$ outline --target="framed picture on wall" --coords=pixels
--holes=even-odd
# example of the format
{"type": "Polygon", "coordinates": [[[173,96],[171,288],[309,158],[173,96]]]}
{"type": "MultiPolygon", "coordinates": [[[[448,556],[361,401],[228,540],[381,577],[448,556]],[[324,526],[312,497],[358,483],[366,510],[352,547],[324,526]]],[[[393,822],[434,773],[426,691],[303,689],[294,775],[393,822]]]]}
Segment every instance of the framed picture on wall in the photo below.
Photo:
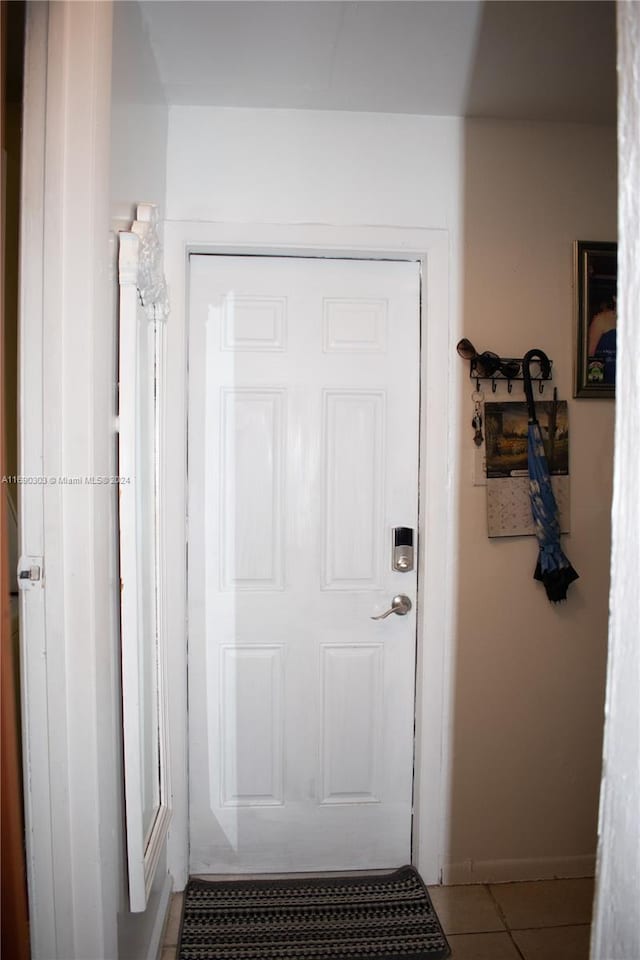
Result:
{"type": "Polygon", "coordinates": [[[611,398],[615,397],[617,317],[617,242],[604,242],[576,241],[574,245],[574,282],[576,313],[575,397],[590,397],[611,398]]]}

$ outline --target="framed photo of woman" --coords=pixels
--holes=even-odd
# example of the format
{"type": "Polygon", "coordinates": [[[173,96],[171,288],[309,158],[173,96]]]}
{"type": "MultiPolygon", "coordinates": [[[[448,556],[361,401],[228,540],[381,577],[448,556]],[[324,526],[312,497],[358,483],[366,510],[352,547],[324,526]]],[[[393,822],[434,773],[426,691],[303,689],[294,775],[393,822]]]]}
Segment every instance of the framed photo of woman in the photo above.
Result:
{"type": "Polygon", "coordinates": [[[574,282],[576,306],[576,322],[577,338],[575,360],[575,397],[590,397],[611,398],[615,397],[617,317],[617,242],[603,242],[576,241],[574,245],[574,282]]]}

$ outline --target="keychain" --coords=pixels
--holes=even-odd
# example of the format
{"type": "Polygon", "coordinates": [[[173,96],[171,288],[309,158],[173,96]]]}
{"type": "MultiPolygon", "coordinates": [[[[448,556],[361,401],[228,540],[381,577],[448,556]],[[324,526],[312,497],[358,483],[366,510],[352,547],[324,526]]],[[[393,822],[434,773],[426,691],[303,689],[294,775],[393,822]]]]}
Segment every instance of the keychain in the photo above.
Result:
{"type": "Polygon", "coordinates": [[[474,403],[474,413],[471,424],[474,431],[474,442],[477,447],[482,445],[484,438],[482,430],[483,421],[482,412],[482,402],[484,397],[481,391],[475,391],[472,395],[472,399],[474,403]]]}

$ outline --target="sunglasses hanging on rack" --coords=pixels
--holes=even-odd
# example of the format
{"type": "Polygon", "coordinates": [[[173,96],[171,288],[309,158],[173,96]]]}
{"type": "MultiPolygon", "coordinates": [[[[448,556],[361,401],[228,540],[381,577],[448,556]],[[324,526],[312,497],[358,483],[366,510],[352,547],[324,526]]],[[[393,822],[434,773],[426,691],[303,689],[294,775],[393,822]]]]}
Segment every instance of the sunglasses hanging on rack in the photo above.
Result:
{"type": "MultiPolygon", "coordinates": [[[[499,382],[506,382],[508,393],[512,392],[513,381],[519,381],[523,380],[522,358],[510,358],[502,357],[491,351],[478,352],[469,339],[463,338],[457,343],[457,352],[464,359],[469,361],[470,369],[470,378],[476,380],[476,392],[480,393],[480,380],[491,380],[492,393],[495,393],[499,382]]],[[[531,379],[537,381],[539,385],[539,391],[542,395],[544,388],[544,381],[552,379],[552,362],[545,358],[546,362],[540,361],[538,365],[538,370],[533,372],[531,379]]]]}

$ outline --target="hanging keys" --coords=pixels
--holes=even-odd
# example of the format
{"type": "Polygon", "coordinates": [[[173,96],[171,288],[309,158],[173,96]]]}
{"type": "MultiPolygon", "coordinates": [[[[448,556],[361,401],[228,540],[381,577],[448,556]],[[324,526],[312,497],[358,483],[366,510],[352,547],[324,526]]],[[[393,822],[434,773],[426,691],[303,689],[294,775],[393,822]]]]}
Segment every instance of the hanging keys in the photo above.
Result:
{"type": "Polygon", "coordinates": [[[474,442],[476,446],[480,446],[484,440],[482,429],[482,417],[480,413],[476,412],[472,420],[472,426],[474,430],[474,442]]]}
{"type": "Polygon", "coordinates": [[[477,447],[482,445],[484,438],[482,430],[483,420],[482,413],[481,396],[477,392],[473,394],[474,406],[474,413],[471,424],[474,431],[474,442],[477,447]]]}

